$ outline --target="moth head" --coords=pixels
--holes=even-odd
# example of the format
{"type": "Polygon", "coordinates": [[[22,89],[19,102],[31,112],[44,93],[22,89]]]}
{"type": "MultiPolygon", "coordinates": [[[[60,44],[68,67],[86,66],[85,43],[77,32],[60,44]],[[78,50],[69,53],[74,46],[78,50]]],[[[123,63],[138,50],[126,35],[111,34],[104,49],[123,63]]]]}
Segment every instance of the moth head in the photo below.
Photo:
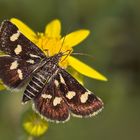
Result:
{"type": "Polygon", "coordinates": [[[72,50],[68,50],[64,52],[60,52],[56,54],[53,56],[52,57],[54,63],[57,63],[62,62],[70,55],[71,51],[72,50]]]}

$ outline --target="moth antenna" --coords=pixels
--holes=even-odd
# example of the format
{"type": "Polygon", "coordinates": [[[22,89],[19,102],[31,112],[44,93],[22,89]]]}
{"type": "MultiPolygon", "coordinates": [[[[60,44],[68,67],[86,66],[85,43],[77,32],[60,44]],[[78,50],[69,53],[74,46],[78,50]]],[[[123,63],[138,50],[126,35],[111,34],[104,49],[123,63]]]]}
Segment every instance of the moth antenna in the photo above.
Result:
{"type": "Polygon", "coordinates": [[[76,55],[87,56],[91,58],[95,58],[93,56],[85,53],[72,53],[72,55],[76,55]]]}
{"type": "Polygon", "coordinates": [[[65,52],[64,53],[68,52],[68,54],[63,54],[63,56],[64,56],[66,57],[62,60],[61,61],[62,63],[65,59],[66,61],[66,59],[70,54],[72,51],[73,50],[68,50],[65,52]],[[65,55],[66,55],[67,56],[65,56],[65,55]]]}
{"type": "Polygon", "coordinates": [[[67,30],[65,35],[64,35],[62,43],[60,48],[58,52],[59,54],[61,51],[63,46],[67,36],[68,33],[70,29],[69,27],[68,30],[67,30]]]}
{"type": "Polygon", "coordinates": [[[64,36],[61,46],[58,53],[60,53],[64,44],[64,43],[66,36],[64,36]]]}

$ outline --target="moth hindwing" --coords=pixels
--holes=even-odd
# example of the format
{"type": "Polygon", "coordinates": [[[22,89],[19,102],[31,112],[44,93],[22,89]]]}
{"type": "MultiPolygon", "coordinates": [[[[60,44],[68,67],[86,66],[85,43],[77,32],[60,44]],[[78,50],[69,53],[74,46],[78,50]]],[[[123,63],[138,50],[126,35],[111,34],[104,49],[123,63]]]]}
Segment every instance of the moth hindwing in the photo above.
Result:
{"type": "Polygon", "coordinates": [[[45,85],[44,89],[42,90],[41,94],[38,94],[34,99],[34,108],[36,111],[37,112],[43,116],[48,120],[59,122],[64,122],[68,120],[69,120],[70,116],[71,115],[82,118],[82,117],[86,117],[93,116],[100,112],[101,111],[103,107],[103,103],[100,98],[96,96],[91,92],[85,88],[75,79],[68,73],[63,69],[59,67],[57,68],[59,69],[57,73],[57,74],[52,77],[49,83],[45,85]]]}
{"type": "Polygon", "coordinates": [[[100,98],[99,98],[80,84],[76,79],[71,76],[68,72],[61,68],[58,64],[60,60],[64,54],[61,52],[50,57],[45,56],[45,54],[32,42],[23,35],[16,26],[9,21],[4,21],[1,26],[0,31],[0,50],[6,55],[0,56],[0,77],[5,85],[12,88],[19,88],[26,84],[26,88],[24,92],[22,102],[25,103],[30,100],[33,100],[33,103],[35,111],[48,120],[58,122],[63,122],[68,121],[71,115],[78,117],[86,117],[93,116],[100,112],[103,107],[103,103],[100,98]]]}

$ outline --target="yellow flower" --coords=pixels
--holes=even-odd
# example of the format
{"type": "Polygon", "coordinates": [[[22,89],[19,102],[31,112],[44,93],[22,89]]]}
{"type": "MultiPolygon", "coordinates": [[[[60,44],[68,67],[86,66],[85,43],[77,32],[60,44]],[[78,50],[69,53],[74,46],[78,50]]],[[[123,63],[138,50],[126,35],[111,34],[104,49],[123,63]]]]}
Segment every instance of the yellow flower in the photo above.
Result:
{"type": "MultiPolygon", "coordinates": [[[[51,56],[59,52],[60,48],[63,48],[60,50],[64,52],[68,50],[69,50],[73,51],[73,47],[80,43],[82,41],[89,35],[90,31],[85,29],[78,30],[73,32],[69,34],[64,37],[61,36],[61,24],[59,20],[57,19],[54,20],[48,24],[45,28],[45,32],[43,33],[36,33],[21,21],[15,18],[13,18],[12,17],[11,22],[15,24],[24,35],[34,43],[47,55],[48,52],[46,50],[50,51],[49,52],[50,57],[51,56]]],[[[64,61],[60,63],[61,67],[66,68],[69,66],[73,67],[76,70],[80,73],[86,76],[96,79],[100,80],[107,81],[107,78],[95,70],[79,60],[69,55],[64,61]]]]}
{"type": "Polygon", "coordinates": [[[31,112],[27,112],[24,117],[23,123],[23,127],[26,132],[32,136],[40,136],[44,134],[48,129],[48,125],[47,121],[43,120],[38,114],[31,112]]]}

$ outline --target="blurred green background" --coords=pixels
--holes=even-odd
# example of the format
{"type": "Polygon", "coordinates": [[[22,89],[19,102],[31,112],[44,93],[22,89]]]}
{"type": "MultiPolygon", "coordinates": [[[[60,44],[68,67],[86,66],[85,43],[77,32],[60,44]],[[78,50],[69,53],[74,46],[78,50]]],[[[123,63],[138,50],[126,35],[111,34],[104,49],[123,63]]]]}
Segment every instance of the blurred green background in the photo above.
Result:
{"type": "MultiPolygon", "coordinates": [[[[58,18],[62,21],[62,33],[65,34],[68,30],[73,31],[80,28],[86,28],[92,31],[91,32],[90,36],[82,43],[75,48],[75,52],[83,52],[91,55],[95,58],[88,58],[84,56],[76,56],[80,59],[101,72],[108,77],[109,81],[107,82],[98,81],[90,78],[85,78],[85,85],[97,95],[102,98],[105,104],[105,108],[100,114],[93,118],[85,119],[71,118],[71,120],[64,124],[57,124],[49,123],[49,128],[46,134],[36,139],[43,140],[133,140],[140,140],[140,73],[139,75],[140,69],[140,0],[63,0],[0,0],[0,22],[11,17],[16,17],[27,23],[30,27],[36,31],[44,31],[45,24],[53,19],[58,18]]],[[[23,114],[32,103],[23,106],[20,102],[23,94],[15,93],[11,94],[5,90],[0,93],[0,140],[26,140],[26,134],[23,130],[21,124],[21,119],[23,114]]]]}

